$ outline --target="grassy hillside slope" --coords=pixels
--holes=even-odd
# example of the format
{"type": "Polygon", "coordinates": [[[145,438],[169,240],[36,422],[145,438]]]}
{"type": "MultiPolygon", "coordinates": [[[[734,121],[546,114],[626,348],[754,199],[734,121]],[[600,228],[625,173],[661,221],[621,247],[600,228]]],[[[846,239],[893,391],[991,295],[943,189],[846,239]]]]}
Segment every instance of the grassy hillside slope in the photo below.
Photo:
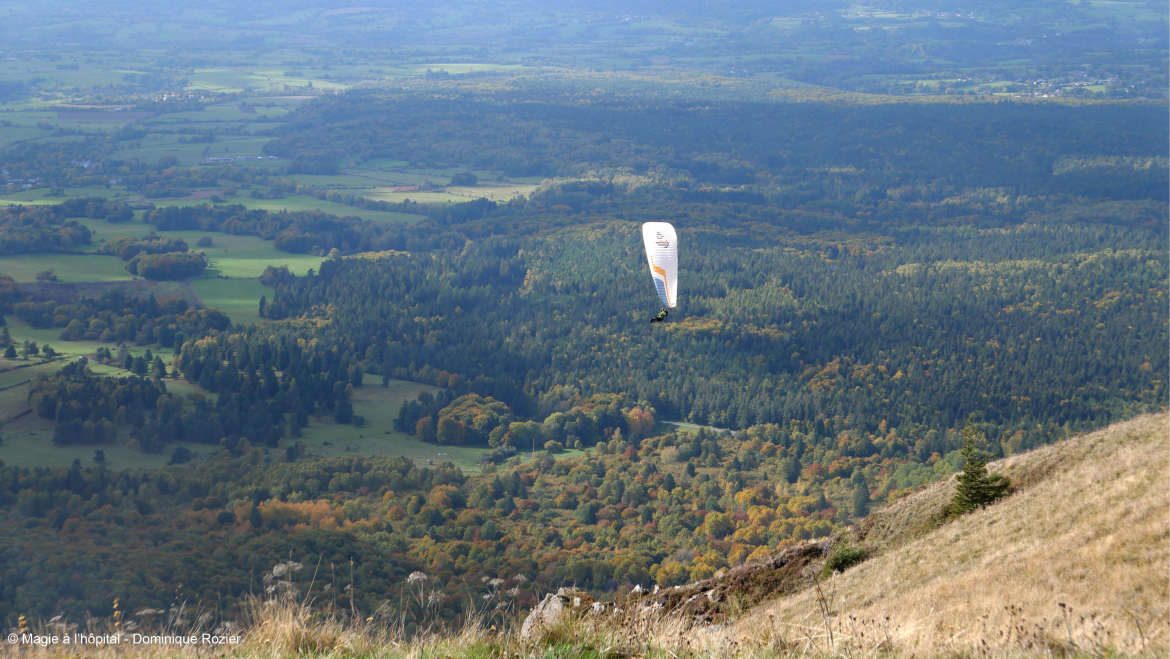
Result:
{"type": "Polygon", "coordinates": [[[1095,655],[1110,647],[1124,654],[1166,656],[1170,623],[1168,565],[1170,561],[1170,439],[1166,414],[1143,417],[988,465],[991,471],[1011,477],[1016,493],[1000,503],[936,527],[938,512],[954,492],[954,478],[940,482],[875,513],[857,529],[857,540],[879,555],[799,593],[754,609],[729,628],[731,636],[744,639],[770,636],[789,644],[830,652],[894,650],[898,654],[929,656],[986,652],[996,655],[1075,652],[1095,655]]]}

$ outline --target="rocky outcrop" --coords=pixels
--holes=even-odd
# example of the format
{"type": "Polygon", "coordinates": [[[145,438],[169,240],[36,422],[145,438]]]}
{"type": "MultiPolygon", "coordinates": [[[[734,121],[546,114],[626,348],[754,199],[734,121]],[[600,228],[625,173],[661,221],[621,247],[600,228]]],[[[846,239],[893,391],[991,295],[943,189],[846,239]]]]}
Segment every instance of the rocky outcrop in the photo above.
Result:
{"type": "Polygon", "coordinates": [[[691,624],[700,627],[724,624],[734,615],[765,600],[798,592],[811,585],[824,560],[831,551],[836,539],[828,538],[791,547],[768,560],[742,565],[720,573],[709,579],[681,586],[644,590],[638,587],[612,604],[597,602],[584,592],[569,588],[562,588],[545,596],[524,621],[520,634],[523,643],[538,643],[555,634],[558,627],[567,624],[575,617],[598,615],[613,616],[640,616],[652,612],[688,618],[691,624]]]}
{"type": "Polygon", "coordinates": [[[833,548],[833,539],[825,539],[792,547],[767,560],[743,565],[726,571],[712,578],[686,585],[653,590],[647,593],[633,591],[620,605],[659,610],[690,617],[693,623],[702,626],[725,622],[728,614],[756,604],[764,600],[797,592],[813,584],[813,575],[833,548]]]}
{"type": "Polygon", "coordinates": [[[550,593],[532,610],[523,623],[520,634],[521,641],[527,643],[538,642],[559,625],[565,624],[571,616],[577,616],[589,613],[596,613],[601,610],[592,597],[585,593],[571,588],[559,588],[556,594],[550,593]]]}

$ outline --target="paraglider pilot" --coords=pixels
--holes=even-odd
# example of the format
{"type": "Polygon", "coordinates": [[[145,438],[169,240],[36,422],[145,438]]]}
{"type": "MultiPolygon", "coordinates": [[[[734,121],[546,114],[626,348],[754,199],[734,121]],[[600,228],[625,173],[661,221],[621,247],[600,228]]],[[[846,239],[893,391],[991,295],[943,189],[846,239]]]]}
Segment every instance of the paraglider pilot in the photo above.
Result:
{"type": "Polygon", "coordinates": [[[668,311],[666,308],[662,308],[658,314],[650,320],[650,323],[663,322],[668,315],[668,311]]]}

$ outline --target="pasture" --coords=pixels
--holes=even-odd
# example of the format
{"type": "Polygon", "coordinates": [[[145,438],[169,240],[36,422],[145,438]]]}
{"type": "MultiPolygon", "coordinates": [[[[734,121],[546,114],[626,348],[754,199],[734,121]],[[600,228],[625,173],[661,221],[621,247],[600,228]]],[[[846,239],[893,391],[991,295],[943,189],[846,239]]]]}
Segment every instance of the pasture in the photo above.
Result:
{"type": "MultiPolygon", "coordinates": [[[[0,461],[29,468],[69,466],[76,458],[85,466],[94,466],[94,450],[99,449],[105,453],[107,466],[111,468],[157,468],[166,464],[175,447],[182,445],[197,454],[213,453],[218,447],[185,443],[169,444],[163,454],[146,454],[124,448],[131,429],[119,427],[119,440],[111,445],[54,447],[51,440],[55,423],[30,413],[27,402],[30,382],[37,374],[54,374],[65,361],[28,362],[0,359],[0,436],[4,437],[0,450],[0,461]]],[[[368,376],[368,383],[356,390],[353,400],[355,413],[367,419],[363,427],[337,424],[331,417],[312,418],[301,440],[306,446],[307,457],[341,457],[349,455],[405,456],[419,463],[452,461],[466,471],[478,470],[478,458],[486,449],[469,447],[448,447],[429,444],[393,430],[393,425],[402,401],[414,399],[420,391],[437,391],[437,387],[393,379],[386,388],[373,376],[368,376]]],[[[200,393],[214,400],[216,394],[204,392],[191,382],[165,380],[168,391],[186,398],[189,394],[200,393]]],[[[92,372],[112,377],[123,377],[127,372],[120,368],[91,364],[92,372]]],[[[96,347],[96,342],[58,342],[60,346],[96,347]]],[[[20,331],[21,336],[44,336],[49,330],[20,331]]],[[[172,355],[170,351],[154,351],[168,361],[172,355]]],[[[132,354],[141,354],[145,348],[131,348],[132,354]]],[[[295,440],[286,437],[286,444],[295,440]]]]}
{"type": "MultiPolygon", "coordinates": [[[[0,391],[7,391],[41,374],[49,374],[54,373],[62,367],[63,361],[50,361],[35,359],[25,361],[18,359],[10,360],[0,357],[0,391]]],[[[0,413],[0,421],[6,420],[11,417],[0,413]]]]}
{"type": "MultiPolygon", "coordinates": [[[[60,339],[62,327],[34,328],[13,316],[5,316],[10,335],[18,346],[26,340],[35,341],[40,348],[50,344],[54,350],[68,358],[83,356],[91,357],[99,347],[105,347],[114,351],[115,345],[94,340],[66,341],[60,339]]],[[[151,345],[134,346],[128,345],[131,355],[142,356],[149,349],[155,355],[161,356],[167,362],[173,355],[173,348],[168,346],[161,348],[151,345]]],[[[36,360],[26,361],[19,358],[12,360],[6,360],[0,357],[0,369],[36,363],[36,360]]],[[[107,368],[95,365],[94,368],[107,368]]]]}
{"type": "MultiPolygon", "coordinates": [[[[228,199],[226,203],[242,205],[246,208],[267,210],[271,212],[288,211],[318,211],[342,217],[355,216],[365,220],[385,222],[416,221],[422,217],[407,214],[368,210],[319,199],[306,195],[291,195],[276,199],[257,199],[244,195],[228,199]]],[[[206,204],[206,199],[179,199],[154,200],[154,204],[159,207],[174,206],[186,206],[206,204]]]]}
{"type": "Polygon", "coordinates": [[[40,138],[50,135],[51,131],[29,126],[13,124],[8,126],[0,126],[0,149],[17,143],[40,138]]]}
{"type": "Polygon", "coordinates": [[[400,188],[431,184],[445,186],[454,174],[469,170],[460,166],[444,168],[409,168],[402,162],[381,159],[367,162],[338,176],[310,175],[291,176],[292,180],[319,187],[341,187],[366,198],[399,203],[407,199],[423,203],[459,203],[483,197],[498,202],[520,197],[525,197],[533,191],[541,181],[541,177],[530,177],[524,180],[496,181],[500,173],[484,170],[470,170],[480,181],[476,186],[454,186],[432,191],[407,191],[400,188]]]}
{"type": "MultiPolygon", "coordinates": [[[[79,459],[84,467],[96,466],[94,451],[100,449],[106,454],[106,466],[113,469],[134,468],[154,468],[164,466],[176,446],[183,445],[194,453],[209,453],[218,447],[182,443],[170,444],[164,454],[147,454],[124,447],[129,438],[130,427],[119,427],[119,439],[111,444],[88,446],[83,445],[57,446],[51,442],[56,422],[38,417],[28,406],[30,380],[39,375],[50,375],[58,371],[66,361],[60,359],[48,362],[0,359],[0,437],[4,438],[0,446],[0,460],[7,464],[31,468],[64,467],[79,459]]],[[[91,369],[96,373],[116,377],[126,375],[126,370],[91,363],[91,369]]],[[[185,395],[194,386],[184,382],[174,383],[168,382],[168,390],[185,395]]],[[[95,342],[57,342],[58,346],[74,349],[99,345],[95,342]]],[[[168,361],[172,354],[168,351],[154,351],[168,361]]],[[[141,354],[145,348],[131,348],[132,354],[141,354]]]]}
{"type": "Polygon", "coordinates": [[[118,157],[126,159],[137,158],[145,162],[153,163],[166,156],[173,157],[179,166],[196,166],[202,161],[204,150],[211,146],[219,146],[219,143],[209,145],[201,143],[178,143],[179,135],[151,134],[129,147],[117,151],[118,157]]]}
{"type": "MultiPolygon", "coordinates": [[[[30,413],[4,426],[3,434],[4,442],[0,447],[0,458],[5,464],[29,468],[67,467],[75,460],[79,460],[83,468],[99,466],[94,459],[96,450],[101,450],[106,455],[105,466],[110,469],[152,469],[166,466],[175,447],[185,446],[196,456],[213,454],[220,447],[182,442],[168,444],[163,454],[149,454],[125,448],[125,442],[129,440],[129,428],[119,430],[118,440],[114,444],[57,446],[52,443],[52,434],[55,423],[30,413]]],[[[0,406],[6,405],[3,399],[6,392],[0,392],[0,406]]]]}
{"type": "MultiPolygon", "coordinates": [[[[254,236],[242,236],[213,232],[189,231],[161,231],[159,235],[183,238],[191,248],[204,250],[211,265],[201,278],[189,280],[206,306],[217,308],[229,315],[234,323],[253,324],[258,321],[258,303],[261,295],[271,296],[273,292],[256,281],[268,265],[286,265],[295,274],[302,277],[310,269],[319,269],[323,257],[279,252],[270,242],[254,236]],[[213,246],[199,249],[197,241],[204,236],[212,237],[213,246]]],[[[36,274],[44,270],[52,269],[62,283],[88,283],[138,280],[125,270],[126,263],[110,255],[42,253],[26,255],[12,255],[0,257],[0,273],[9,275],[21,283],[34,283],[36,274]]],[[[104,221],[82,218],[82,222],[94,232],[94,243],[86,248],[91,251],[98,249],[102,242],[117,236],[146,236],[154,227],[139,221],[113,224],[104,221]]]]}
{"type": "MultiPolygon", "coordinates": [[[[304,276],[309,269],[319,269],[324,257],[280,252],[270,242],[254,236],[243,236],[214,232],[190,231],[161,231],[159,235],[183,238],[191,248],[204,250],[211,265],[202,277],[188,280],[206,306],[217,308],[229,315],[233,323],[254,324],[259,321],[258,305],[261,295],[272,296],[272,291],[259,283],[258,279],[268,265],[286,265],[295,275],[304,276]],[[212,237],[213,246],[199,249],[197,241],[204,236],[212,237]]],[[[113,256],[93,253],[87,254],[40,253],[25,255],[0,256],[0,273],[10,275],[20,283],[33,283],[38,272],[52,269],[61,283],[82,283],[142,281],[126,271],[126,263],[113,256]]],[[[101,243],[117,236],[144,236],[152,232],[153,227],[140,221],[112,224],[102,220],[80,218],[94,233],[94,243],[85,248],[92,252],[100,247],[101,243]]],[[[154,286],[180,285],[182,282],[157,282],[154,286]]],[[[41,343],[45,337],[29,337],[41,343]]],[[[411,218],[402,214],[387,214],[411,218]]],[[[96,289],[91,295],[101,295],[96,289]]]]}
{"type": "Polygon", "coordinates": [[[208,91],[220,93],[243,93],[251,90],[259,93],[278,92],[285,89],[306,91],[310,89],[339,90],[348,89],[348,85],[321,77],[328,74],[318,71],[306,70],[300,75],[286,75],[293,67],[215,67],[213,68],[196,68],[193,74],[189,76],[188,91],[208,91]]]}
{"type": "Polygon", "coordinates": [[[154,227],[136,218],[132,221],[120,223],[110,223],[103,219],[81,218],[75,218],[90,229],[92,241],[90,245],[81,247],[88,251],[95,251],[101,247],[102,243],[118,236],[144,237],[154,231],[154,227]]]}
{"type": "Polygon", "coordinates": [[[406,200],[430,204],[444,204],[468,201],[468,199],[454,195],[444,191],[426,192],[413,191],[409,192],[395,192],[388,188],[375,188],[370,190],[362,191],[361,196],[375,200],[400,203],[406,200]]]}
{"type": "Polygon", "coordinates": [[[5,205],[20,204],[34,205],[39,204],[56,204],[68,198],[101,197],[107,199],[115,199],[129,197],[136,200],[137,198],[126,191],[102,186],[86,186],[88,187],[68,188],[63,195],[55,195],[48,189],[42,187],[6,194],[0,197],[0,203],[5,205]]]}
{"type": "Polygon", "coordinates": [[[196,122],[239,122],[264,118],[271,119],[281,117],[288,114],[289,110],[284,107],[268,107],[240,102],[227,104],[205,106],[202,110],[195,110],[159,115],[143,123],[148,125],[196,122]]]}
{"type": "Polygon", "coordinates": [[[483,197],[496,202],[505,202],[513,198],[525,198],[538,187],[532,184],[517,184],[501,183],[499,184],[481,184],[474,187],[446,187],[446,192],[450,195],[461,198],[463,202],[483,197]]]}
{"type": "Polygon", "coordinates": [[[424,465],[427,459],[436,462],[451,461],[465,471],[479,470],[478,457],[488,449],[473,447],[441,446],[420,441],[413,437],[394,430],[394,423],[403,401],[414,399],[420,391],[437,392],[437,387],[392,379],[388,387],[383,388],[378,377],[367,374],[364,386],[356,389],[352,402],[355,414],[365,417],[365,424],[361,427],[337,424],[331,417],[312,418],[300,441],[305,443],[308,455],[315,457],[336,457],[350,455],[404,456],[424,465]]]}
{"type": "Polygon", "coordinates": [[[191,249],[202,249],[209,260],[209,267],[203,278],[222,276],[233,278],[258,278],[268,265],[287,265],[291,271],[298,275],[304,275],[310,268],[319,269],[323,257],[303,254],[291,254],[275,250],[272,242],[253,236],[241,236],[221,233],[194,231],[161,231],[158,235],[183,238],[191,249]],[[213,246],[202,248],[197,246],[197,242],[201,236],[212,237],[213,246]]]}
{"type": "MultiPolygon", "coordinates": [[[[172,156],[180,166],[198,166],[206,156],[211,157],[237,157],[241,156],[254,157],[264,155],[263,148],[270,138],[239,135],[219,135],[214,143],[185,143],[179,142],[181,135],[152,133],[132,147],[118,150],[118,156],[124,158],[138,158],[146,162],[156,162],[164,156],[172,156]]],[[[249,164],[273,163],[278,161],[249,161],[249,164]]]]}
{"type": "Polygon", "coordinates": [[[112,256],[91,254],[38,253],[0,256],[0,273],[12,276],[18,283],[27,283],[34,282],[37,273],[47,270],[52,270],[60,282],[89,282],[128,281],[134,278],[126,269],[126,263],[112,256]]]}
{"type": "Polygon", "coordinates": [[[233,324],[255,325],[262,320],[258,313],[258,307],[261,296],[266,296],[271,301],[274,292],[255,279],[234,278],[232,279],[193,279],[193,286],[206,306],[220,310],[228,316],[233,324]]]}
{"type": "Polygon", "coordinates": [[[38,416],[27,407],[28,384],[0,392],[0,414],[5,419],[0,430],[3,442],[0,446],[0,458],[5,464],[29,468],[67,467],[78,459],[83,467],[95,467],[99,464],[94,459],[96,449],[105,453],[105,466],[111,469],[159,468],[166,465],[175,447],[184,446],[197,456],[213,453],[219,447],[182,442],[170,443],[162,454],[149,454],[128,449],[125,445],[130,438],[130,427],[119,427],[117,440],[111,444],[57,446],[52,443],[55,422],[38,416]]]}

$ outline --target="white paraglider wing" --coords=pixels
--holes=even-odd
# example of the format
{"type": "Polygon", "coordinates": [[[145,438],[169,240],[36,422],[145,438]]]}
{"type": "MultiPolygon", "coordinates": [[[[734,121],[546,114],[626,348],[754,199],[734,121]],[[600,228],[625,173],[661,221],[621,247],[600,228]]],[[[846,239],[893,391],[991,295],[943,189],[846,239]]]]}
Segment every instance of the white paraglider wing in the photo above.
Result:
{"type": "Polygon", "coordinates": [[[659,296],[664,306],[674,308],[677,302],[677,280],[678,262],[677,239],[675,229],[671,224],[663,222],[649,222],[642,225],[643,239],[653,281],[659,296]]]}

